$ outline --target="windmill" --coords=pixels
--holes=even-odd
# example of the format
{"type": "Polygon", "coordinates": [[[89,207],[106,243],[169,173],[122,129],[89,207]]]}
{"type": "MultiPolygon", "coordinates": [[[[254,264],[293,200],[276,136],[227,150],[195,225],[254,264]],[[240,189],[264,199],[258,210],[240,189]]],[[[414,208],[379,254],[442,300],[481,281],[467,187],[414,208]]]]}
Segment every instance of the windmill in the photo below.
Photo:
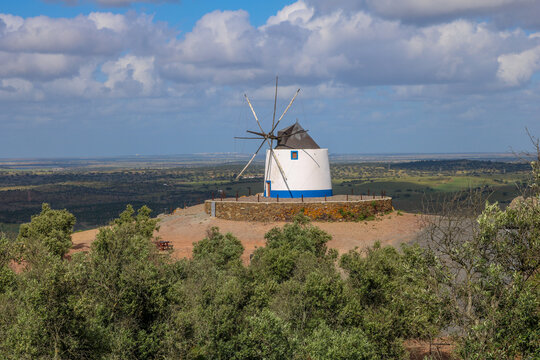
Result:
{"type": "Polygon", "coordinates": [[[278,80],[276,76],[276,83],[271,131],[265,132],[253,107],[247,95],[244,95],[258,126],[260,131],[246,131],[253,136],[247,137],[235,137],[239,139],[261,140],[261,143],[251,158],[236,178],[238,180],[245,171],[251,164],[256,156],[266,143],[267,144],[264,183],[264,196],[269,197],[293,198],[306,197],[331,196],[332,191],[327,149],[321,149],[317,144],[297,122],[293,125],[279,131],[275,135],[275,130],[290,108],[301,90],[298,89],[281,115],[276,122],[278,80]],[[274,141],[278,142],[274,149],[274,141]]]}

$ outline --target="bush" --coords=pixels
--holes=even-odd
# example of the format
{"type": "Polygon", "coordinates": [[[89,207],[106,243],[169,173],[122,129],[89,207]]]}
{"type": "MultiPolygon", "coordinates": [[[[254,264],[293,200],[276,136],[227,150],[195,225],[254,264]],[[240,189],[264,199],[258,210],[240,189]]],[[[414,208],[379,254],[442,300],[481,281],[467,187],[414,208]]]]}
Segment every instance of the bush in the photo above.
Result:
{"type": "Polygon", "coordinates": [[[30,223],[22,224],[19,231],[18,241],[23,242],[28,251],[37,246],[43,246],[53,255],[61,257],[66,254],[72,244],[71,235],[76,220],[74,216],[66,210],[52,210],[48,204],[44,203],[40,214],[32,216],[30,223]]]}

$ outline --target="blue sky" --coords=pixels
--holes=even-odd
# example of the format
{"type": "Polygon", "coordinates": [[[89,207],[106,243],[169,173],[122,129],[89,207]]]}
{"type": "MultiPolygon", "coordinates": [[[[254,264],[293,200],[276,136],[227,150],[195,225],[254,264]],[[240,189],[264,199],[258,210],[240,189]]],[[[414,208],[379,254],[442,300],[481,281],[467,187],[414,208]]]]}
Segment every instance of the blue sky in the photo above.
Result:
{"type": "Polygon", "coordinates": [[[217,152],[251,152],[257,145],[232,139],[247,129],[258,129],[242,96],[248,93],[265,127],[270,127],[273,103],[273,85],[276,74],[280,80],[278,112],[282,112],[297,88],[303,89],[281,125],[286,126],[298,119],[320,145],[335,153],[367,153],[500,152],[529,149],[526,126],[533,135],[540,136],[540,17],[540,2],[531,0],[435,0],[427,2],[412,0],[338,0],[330,2],[319,0],[255,2],[251,1],[30,0],[1,2],[0,13],[0,157],[56,157],[217,152]]]}
{"type": "Polygon", "coordinates": [[[55,18],[72,17],[82,14],[86,15],[92,12],[99,11],[111,12],[117,14],[123,14],[130,10],[142,13],[152,14],[157,21],[165,21],[171,26],[183,32],[188,32],[202,16],[217,9],[224,10],[237,10],[242,9],[249,12],[252,24],[256,26],[264,24],[269,16],[274,14],[291,2],[289,1],[277,0],[260,2],[244,0],[240,1],[206,0],[190,0],[161,2],[157,3],[147,2],[130,3],[125,5],[107,6],[97,4],[91,1],[84,1],[66,5],[66,2],[60,1],[28,0],[14,1],[5,0],[1,8],[2,12],[27,17],[44,15],[55,18]]]}

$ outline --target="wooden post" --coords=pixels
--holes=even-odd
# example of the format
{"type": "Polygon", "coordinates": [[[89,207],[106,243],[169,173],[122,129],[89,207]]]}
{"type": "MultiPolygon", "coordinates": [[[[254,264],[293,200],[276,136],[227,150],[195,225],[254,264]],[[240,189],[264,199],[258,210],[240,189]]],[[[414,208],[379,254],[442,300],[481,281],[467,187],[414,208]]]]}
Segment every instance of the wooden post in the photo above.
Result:
{"type": "Polygon", "coordinates": [[[362,200],[362,194],[360,194],[360,200],[362,200]]]}
{"type": "Polygon", "coordinates": [[[238,190],[236,193],[236,201],[238,201],[238,196],[239,198],[238,190]]]}
{"type": "Polygon", "coordinates": [[[327,196],[325,194],[325,203],[327,200],[327,196]]]}
{"type": "Polygon", "coordinates": [[[257,202],[260,202],[260,196],[261,195],[257,194],[257,202]]]}
{"type": "Polygon", "coordinates": [[[248,196],[251,196],[251,187],[248,187],[248,196]]]}
{"type": "Polygon", "coordinates": [[[277,194],[277,202],[279,202],[279,194],[277,194]]]}
{"type": "Polygon", "coordinates": [[[303,193],[301,196],[301,202],[303,203],[304,202],[303,193]]]}
{"type": "Polygon", "coordinates": [[[214,200],[215,196],[214,192],[212,192],[212,200],[214,200]]]}

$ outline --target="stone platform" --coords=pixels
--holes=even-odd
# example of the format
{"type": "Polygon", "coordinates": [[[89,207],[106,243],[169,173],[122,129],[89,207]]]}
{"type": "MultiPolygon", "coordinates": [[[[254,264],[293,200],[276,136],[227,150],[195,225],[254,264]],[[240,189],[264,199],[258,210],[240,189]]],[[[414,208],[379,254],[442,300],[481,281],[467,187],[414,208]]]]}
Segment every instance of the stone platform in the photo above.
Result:
{"type": "Polygon", "coordinates": [[[217,199],[205,201],[205,212],[218,218],[230,220],[249,221],[291,221],[297,214],[302,213],[313,220],[322,221],[359,221],[375,215],[392,211],[392,198],[384,196],[362,195],[337,195],[324,198],[284,199],[266,198],[260,195],[254,195],[247,197],[217,199]]]}

